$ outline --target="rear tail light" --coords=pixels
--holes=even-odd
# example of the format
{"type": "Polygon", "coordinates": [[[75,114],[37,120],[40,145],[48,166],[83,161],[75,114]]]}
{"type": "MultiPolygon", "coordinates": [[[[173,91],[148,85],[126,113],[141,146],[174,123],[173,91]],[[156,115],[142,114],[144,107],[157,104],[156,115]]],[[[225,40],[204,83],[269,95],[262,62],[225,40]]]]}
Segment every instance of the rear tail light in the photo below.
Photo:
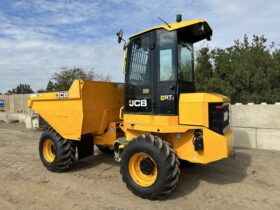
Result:
{"type": "Polygon", "coordinates": [[[209,128],[214,131],[218,133],[223,134],[224,133],[224,129],[229,125],[229,104],[225,103],[209,103],[209,128]]]}

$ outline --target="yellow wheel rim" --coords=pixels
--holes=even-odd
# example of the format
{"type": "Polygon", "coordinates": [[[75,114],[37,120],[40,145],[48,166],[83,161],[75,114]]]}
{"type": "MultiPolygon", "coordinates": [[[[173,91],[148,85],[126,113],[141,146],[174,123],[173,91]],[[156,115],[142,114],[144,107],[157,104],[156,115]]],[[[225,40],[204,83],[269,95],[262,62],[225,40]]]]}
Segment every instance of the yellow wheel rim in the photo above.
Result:
{"type": "Polygon", "coordinates": [[[129,163],[129,172],[134,182],[143,187],[148,187],[154,184],[157,178],[158,172],[157,167],[154,161],[150,156],[145,153],[136,153],[130,158],[129,163]]]}
{"type": "Polygon", "coordinates": [[[43,154],[46,161],[51,163],[52,162],[54,161],[55,157],[54,151],[52,150],[54,150],[54,146],[52,141],[50,139],[46,139],[43,144],[43,154]]]}

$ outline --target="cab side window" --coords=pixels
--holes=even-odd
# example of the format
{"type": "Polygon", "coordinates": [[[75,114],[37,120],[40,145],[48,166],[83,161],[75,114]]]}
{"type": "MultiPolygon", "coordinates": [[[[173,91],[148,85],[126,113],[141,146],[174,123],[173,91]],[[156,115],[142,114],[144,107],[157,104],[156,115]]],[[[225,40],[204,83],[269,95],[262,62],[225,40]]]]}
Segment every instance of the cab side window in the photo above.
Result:
{"type": "Polygon", "coordinates": [[[161,31],[162,30],[158,31],[159,43],[159,80],[162,81],[172,81],[176,80],[176,75],[174,59],[175,53],[175,48],[174,41],[176,37],[175,36],[175,32],[171,32],[161,31]]]}
{"type": "Polygon", "coordinates": [[[179,53],[178,60],[179,65],[178,66],[178,79],[182,81],[193,82],[193,46],[190,44],[186,43],[182,43],[178,45],[178,49],[179,53]]]}
{"type": "Polygon", "coordinates": [[[128,83],[134,85],[149,85],[150,83],[150,77],[151,73],[150,64],[151,60],[150,43],[150,37],[148,36],[143,36],[132,41],[131,44],[131,58],[129,66],[130,71],[129,72],[128,83]]]}

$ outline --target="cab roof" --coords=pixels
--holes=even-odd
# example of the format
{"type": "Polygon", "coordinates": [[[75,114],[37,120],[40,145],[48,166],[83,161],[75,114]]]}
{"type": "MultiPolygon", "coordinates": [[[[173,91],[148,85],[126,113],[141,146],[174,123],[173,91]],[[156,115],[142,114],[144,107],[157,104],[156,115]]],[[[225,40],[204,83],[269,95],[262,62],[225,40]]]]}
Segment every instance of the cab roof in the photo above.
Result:
{"type": "Polygon", "coordinates": [[[202,19],[195,19],[197,20],[192,20],[177,22],[169,24],[165,24],[153,27],[143,31],[136,33],[129,37],[130,39],[142,34],[158,29],[164,29],[168,31],[171,31],[176,30],[190,26],[196,25],[199,24],[203,24],[205,26],[209,36],[212,36],[212,30],[206,21],[202,19]]]}

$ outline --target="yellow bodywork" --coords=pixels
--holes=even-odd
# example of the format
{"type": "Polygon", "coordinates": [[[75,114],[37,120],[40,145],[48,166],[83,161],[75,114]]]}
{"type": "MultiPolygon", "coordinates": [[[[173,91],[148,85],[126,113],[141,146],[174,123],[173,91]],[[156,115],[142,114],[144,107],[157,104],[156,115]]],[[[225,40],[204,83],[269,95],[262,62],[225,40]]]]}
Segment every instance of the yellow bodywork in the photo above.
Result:
{"type": "Polygon", "coordinates": [[[113,146],[115,140],[118,136],[117,130],[121,129],[128,141],[142,134],[152,134],[157,135],[172,144],[179,158],[187,161],[199,163],[207,163],[228,157],[232,146],[232,132],[229,127],[223,136],[209,129],[208,120],[208,102],[217,102],[226,103],[230,100],[222,95],[202,93],[188,93],[180,94],[179,105],[179,116],[167,116],[136,114],[123,114],[123,119],[120,119],[120,110],[123,105],[123,96],[124,90],[122,84],[106,82],[99,82],[75,80],[68,92],[58,92],[38,94],[29,98],[29,107],[34,110],[45,120],[65,139],[80,140],[82,135],[87,134],[93,134],[94,138],[94,144],[113,146]],[[200,152],[195,152],[193,143],[194,131],[198,129],[203,130],[203,139],[204,149],[200,152]]]}
{"type": "Polygon", "coordinates": [[[198,163],[207,163],[228,157],[232,147],[232,132],[229,127],[223,135],[222,135],[213,131],[208,128],[208,102],[218,102],[225,103],[230,102],[228,98],[224,96],[216,94],[198,93],[187,93],[183,94],[180,94],[179,105],[179,116],[168,116],[146,115],[124,114],[124,124],[120,127],[124,130],[127,140],[131,140],[136,137],[142,134],[154,134],[160,136],[171,144],[174,148],[178,157],[181,159],[198,163]],[[204,149],[200,152],[195,152],[193,143],[194,131],[198,129],[203,130],[203,137],[204,149]]]}
{"type": "Polygon", "coordinates": [[[190,26],[196,25],[201,23],[206,25],[208,29],[210,34],[212,34],[212,31],[208,25],[208,24],[205,20],[201,19],[197,19],[195,20],[191,20],[179,22],[169,24],[169,26],[166,24],[161,25],[153,27],[148,29],[132,35],[130,38],[132,38],[145,33],[158,29],[164,29],[168,31],[179,30],[177,29],[184,28],[190,26]]]}
{"type": "Polygon", "coordinates": [[[100,135],[96,135],[94,139],[94,144],[99,145],[108,145],[112,147],[114,142],[118,137],[117,131],[119,127],[119,126],[122,122],[120,121],[118,122],[111,122],[108,127],[104,133],[100,135]]]}
{"type": "Polygon", "coordinates": [[[64,92],[54,92],[31,95],[28,102],[28,106],[34,110],[65,139],[80,140],[83,134],[90,134],[97,135],[108,134],[106,131],[110,123],[119,121],[119,111],[123,104],[123,94],[124,96],[123,84],[118,83],[106,82],[89,81],[75,80],[69,90],[64,92]]]}
{"type": "Polygon", "coordinates": [[[196,125],[198,125],[208,127],[208,103],[211,102],[219,103],[220,102],[222,103],[229,102],[229,98],[226,97],[222,95],[216,94],[210,93],[212,94],[198,93],[183,93],[185,94],[180,94],[179,111],[179,124],[196,125]]]}

